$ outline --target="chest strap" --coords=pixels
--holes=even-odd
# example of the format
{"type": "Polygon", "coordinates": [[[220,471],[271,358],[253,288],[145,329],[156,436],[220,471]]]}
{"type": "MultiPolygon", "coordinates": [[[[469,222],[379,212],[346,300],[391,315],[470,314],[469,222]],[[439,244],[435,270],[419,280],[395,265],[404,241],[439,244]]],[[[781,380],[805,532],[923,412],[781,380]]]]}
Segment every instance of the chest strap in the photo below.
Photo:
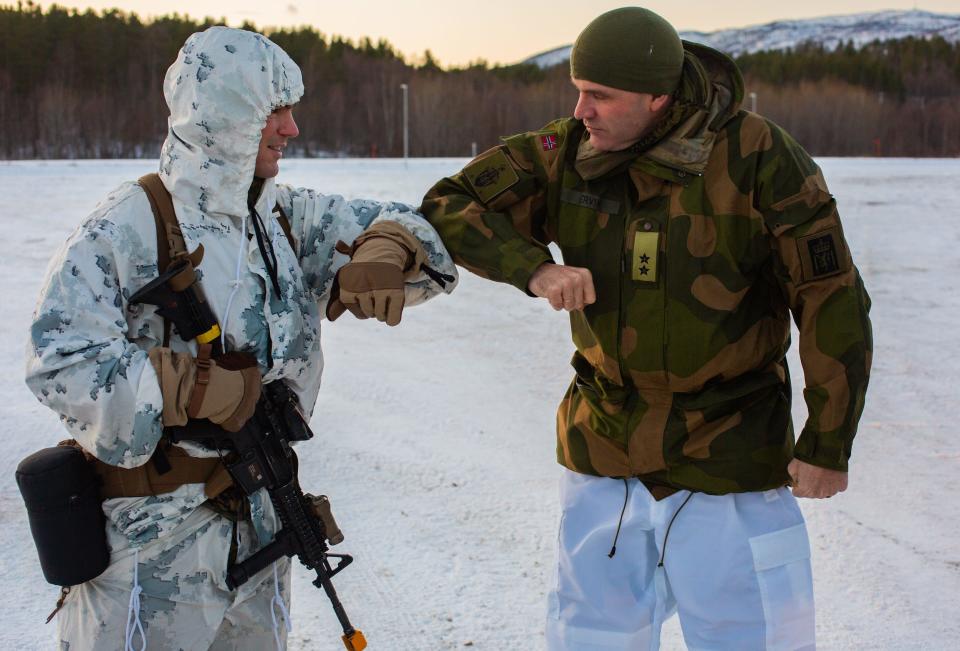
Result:
{"type": "MultiPolygon", "coordinates": [[[[202,255],[202,249],[189,254],[177,217],[170,194],[157,173],[150,173],[139,178],[137,182],[143,189],[149,201],[154,216],[157,242],[158,274],[165,272],[171,263],[181,257],[190,257],[196,268],[199,264],[199,259],[202,255]]],[[[289,219],[278,202],[274,208],[280,226],[293,251],[297,251],[296,241],[293,235],[289,219]]],[[[165,318],[164,325],[163,347],[169,346],[171,324],[165,318]]]]}
{"type": "MultiPolygon", "coordinates": [[[[102,484],[102,498],[147,496],[171,492],[183,484],[204,482],[207,498],[216,497],[233,483],[219,459],[190,457],[181,447],[165,446],[161,441],[149,463],[133,469],[126,469],[108,465],[88,455],[102,484]]],[[[183,257],[190,258],[193,268],[198,267],[203,254],[202,245],[192,253],[188,252],[170,194],[157,173],[150,173],[139,178],[137,182],[143,189],[149,201],[154,218],[156,231],[158,275],[164,273],[172,263],[183,257]]],[[[294,252],[297,248],[288,217],[277,202],[274,212],[284,234],[294,252]]],[[[170,347],[171,322],[164,318],[163,347],[170,347]]]]}

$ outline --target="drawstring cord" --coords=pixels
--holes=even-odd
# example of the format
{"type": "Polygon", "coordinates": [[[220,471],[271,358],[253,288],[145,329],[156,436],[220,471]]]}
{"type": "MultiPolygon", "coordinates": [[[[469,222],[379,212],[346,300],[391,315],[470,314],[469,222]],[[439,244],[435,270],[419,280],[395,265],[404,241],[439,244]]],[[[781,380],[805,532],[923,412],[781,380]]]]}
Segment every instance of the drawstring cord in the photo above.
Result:
{"type": "MultiPolygon", "coordinates": [[[[629,485],[627,479],[623,478],[625,492],[623,505],[619,519],[617,528],[611,549],[608,554],[608,558],[613,558],[616,553],[616,545],[619,535],[629,496],[629,485]]],[[[665,533],[662,551],[657,567],[663,567],[666,550],[666,544],[673,524],[680,512],[692,497],[694,493],[690,492],[686,498],[671,518],[665,533]]]]}
{"type": "Polygon", "coordinates": [[[242,225],[241,241],[237,254],[235,279],[230,282],[232,289],[229,296],[223,320],[223,325],[221,333],[221,348],[225,353],[227,350],[225,339],[233,301],[241,285],[241,275],[242,267],[247,241],[247,220],[244,219],[242,225]]]}
{"type": "Polygon", "coordinates": [[[624,515],[628,500],[629,492],[629,485],[627,479],[623,479],[625,491],[624,501],[619,520],[616,532],[610,552],[608,554],[608,558],[613,558],[616,553],[616,545],[621,528],[624,515]]]}
{"type": "Polygon", "coordinates": [[[690,492],[684,501],[671,518],[665,533],[662,551],[657,567],[663,567],[665,557],[667,540],[673,524],[680,512],[692,497],[694,493],[690,492]]]}
{"type": "Polygon", "coordinates": [[[669,588],[664,564],[667,541],[674,522],[682,509],[692,497],[694,493],[690,492],[680,506],[673,515],[668,525],[664,536],[660,559],[655,569],[654,582],[656,597],[652,628],[656,633],[651,642],[651,648],[658,648],[661,628],[667,613],[665,607],[669,597],[669,588]]]}
{"type": "Polygon", "coordinates": [[[134,651],[133,642],[134,636],[139,633],[141,640],[141,645],[139,651],[145,651],[147,645],[144,630],[140,618],[140,596],[142,589],[138,580],[138,549],[134,548],[133,571],[133,587],[131,593],[129,602],[125,636],[125,644],[124,651],[134,651]]]}
{"type": "Polygon", "coordinates": [[[277,566],[278,561],[274,561],[273,565],[274,583],[274,595],[271,601],[271,615],[273,627],[273,632],[276,645],[278,651],[283,651],[284,647],[281,642],[279,627],[275,608],[279,608],[288,634],[292,631],[292,622],[287,608],[280,594],[279,587],[279,582],[277,566]]]}

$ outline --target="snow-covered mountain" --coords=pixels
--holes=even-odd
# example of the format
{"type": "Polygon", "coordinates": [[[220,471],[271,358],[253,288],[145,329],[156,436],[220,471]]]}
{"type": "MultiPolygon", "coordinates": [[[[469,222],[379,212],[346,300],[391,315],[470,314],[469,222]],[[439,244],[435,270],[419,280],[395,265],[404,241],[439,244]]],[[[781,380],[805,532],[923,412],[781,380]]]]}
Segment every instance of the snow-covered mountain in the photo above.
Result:
{"type": "MultiPolygon", "coordinates": [[[[708,32],[680,31],[681,38],[705,44],[735,56],[759,51],[787,49],[809,41],[818,42],[830,49],[851,40],[857,47],[875,40],[893,40],[912,36],[928,38],[938,35],[951,42],[960,42],[960,14],[940,14],[919,10],[891,10],[877,12],[807,19],[777,21],[766,24],[708,32]]],[[[545,68],[568,61],[571,45],[565,45],[537,55],[523,61],[545,68]]]]}

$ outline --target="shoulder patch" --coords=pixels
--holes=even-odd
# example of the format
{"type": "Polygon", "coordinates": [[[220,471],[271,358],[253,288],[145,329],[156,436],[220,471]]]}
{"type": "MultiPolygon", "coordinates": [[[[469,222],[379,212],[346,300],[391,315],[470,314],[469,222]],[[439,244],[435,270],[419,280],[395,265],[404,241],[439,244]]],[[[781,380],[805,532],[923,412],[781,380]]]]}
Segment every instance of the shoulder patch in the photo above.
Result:
{"type": "Polygon", "coordinates": [[[513,186],[519,181],[519,177],[502,149],[496,149],[491,154],[478,159],[466,167],[463,172],[467,180],[482,202],[487,203],[513,186]]]}
{"type": "Polygon", "coordinates": [[[809,281],[833,275],[844,271],[846,257],[844,247],[844,243],[837,227],[833,227],[826,230],[802,237],[797,240],[798,251],[801,262],[803,281],[809,281]]]}
{"type": "Polygon", "coordinates": [[[556,149],[558,145],[557,134],[555,133],[549,133],[540,135],[540,144],[543,151],[548,151],[556,149]]]}

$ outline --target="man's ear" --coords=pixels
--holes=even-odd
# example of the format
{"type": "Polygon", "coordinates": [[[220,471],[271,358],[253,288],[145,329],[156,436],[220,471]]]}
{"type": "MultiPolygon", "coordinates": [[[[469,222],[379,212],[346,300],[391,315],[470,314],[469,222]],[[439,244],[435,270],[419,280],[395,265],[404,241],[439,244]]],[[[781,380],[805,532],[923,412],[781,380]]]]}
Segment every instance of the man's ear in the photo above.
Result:
{"type": "Polygon", "coordinates": [[[672,96],[668,94],[660,95],[653,96],[650,106],[651,111],[655,112],[659,112],[669,105],[672,96]]]}

